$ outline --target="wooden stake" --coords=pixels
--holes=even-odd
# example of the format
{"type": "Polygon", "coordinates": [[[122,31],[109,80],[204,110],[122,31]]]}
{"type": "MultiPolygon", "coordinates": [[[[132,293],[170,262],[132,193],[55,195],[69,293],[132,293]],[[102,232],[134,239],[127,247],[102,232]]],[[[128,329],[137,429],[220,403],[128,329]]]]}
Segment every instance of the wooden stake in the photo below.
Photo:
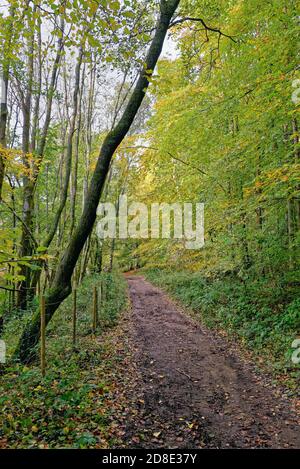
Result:
{"type": "Polygon", "coordinates": [[[103,289],[102,282],[100,282],[99,289],[99,295],[98,302],[99,310],[101,311],[102,302],[103,296],[103,289]]]}
{"type": "Polygon", "coordinates": [[[106,300],[106,285],[105,280],[103,277],[101,284],[102,292],[102,297],[104,303],[106,300]]]}
{"type": "Polygon", "coordinates": [[[97,288],[98,287],[94,286],[93,295],[93,331],[95,334],[98,321],[97,300],[97,288]]]}
{"type": "Polygon", "coordinates": [[[41,274],[38,279],[37,286],[37,296],[40,297],[41,293],[41,274]]]}
{"type": "Polygon", "coordinates": [[[102,301],[102,284],[101,281],[98,289],[98,316],[97,321],[98,319],[98,326],[99,324],[99,317],[101,317],[102,301]]]}
{"type": "Polygon", "coordinates": [[[41,358],[40,356],[41,362],[41,371],[43,378],[45,375],[45,353],[46,349],[45,338],[45,296],[41,296],[40,303],[40,320],[41,318],[40,327],[41,331],[40,332],[40,338],[41,342],[40,346],[41,358]]]}
{"type": "Polygon", "coordinates": [[[77,309],[77,292],[76,288],[74,288],[73,293],[73,331],[73,336],[72,338],[73,346],[75,349],[76,343],[76,335],[77,309]]]}

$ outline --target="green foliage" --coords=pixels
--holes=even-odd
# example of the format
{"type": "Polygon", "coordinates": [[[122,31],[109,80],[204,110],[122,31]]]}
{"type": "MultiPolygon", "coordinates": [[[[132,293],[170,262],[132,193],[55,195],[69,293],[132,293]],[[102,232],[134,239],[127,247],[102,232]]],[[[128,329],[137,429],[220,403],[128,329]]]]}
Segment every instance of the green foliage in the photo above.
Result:
{"type": "Polygon", "coordinates": [[[297,31],[298,25],[295,2],[278,0],[272,3],[255,1],[222,2],[192,1],[181,1],[182,15],[205,19],[207,25],[233,37],[234,41],[213,31],[207,31],[197,23],[188,22],[178,25],[174,32],[179,44],[179,57],[175,60],[161,60],[158,69],[158,76],[152,89],[155,100],[155,111],[149,123],[149,130],[144,136],[148,149],[136,149],[135,156],[138,160],[137,169],[131,173],[128,184],[130,197],[146,202],[203,202],[205,206],[205,248],[196,252],[187,252],[182,243],[142,242],[136,252],[150,265],[183,265],[190,270],[202,270],[208,273],[232,271],[255,279],[257,275],[277,279],[288,274],[291,281],[299,281],[298,259],[300,255],[299,231],[300,225],[299,106],[292,101],[293,82],[298,76],[298,49],[297,31]]]}
{"type": "MultiPolygon", "coordinates": [[[[76,349],[72,347],[72,300],[70,296],[57,312],[47,332],[46,345],[47,370],[45,378],[42,378],[38,366],[30,367],[9,364],[1,378],[1,410],[0,441],[8,443],[9,447],[36,448],[70,447],[77,448],[104,447],[108,445],[106,430],[109,411],[103,404],[111,383],[106,381],[103,365],[110,367],[103,339],[104,332],[115,325],[119,314],[125,308],[126,302],[125,281],[117,274],[103,274],[100,276],[88,277],[78,290],[77,313],[77,321],[78,333],[76,349]],[[95,283],[99,285],[102,277],[105,282],[107,294],[106,299],[102,304],[99,317],[100,321],[96,338],[92,338],[92,293],[95,283]]],[[[26,316],[12,318],[6,325],[4,338],[8,343],[8,349],[11,350],[16,339],[11,336],[21,333],[23,321],[29,320],[32,312],[28,311],[26,316]]]]}

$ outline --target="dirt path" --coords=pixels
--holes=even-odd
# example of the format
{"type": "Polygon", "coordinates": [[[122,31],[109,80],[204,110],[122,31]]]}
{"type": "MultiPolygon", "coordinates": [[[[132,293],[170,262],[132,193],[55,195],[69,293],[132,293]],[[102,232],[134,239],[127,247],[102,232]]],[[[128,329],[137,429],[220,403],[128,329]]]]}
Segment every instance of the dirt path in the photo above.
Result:
{"type": "Polygon", "coordinates": [[[253,373],[251,365],[241,360],[225,341],[189,318],[161,291],[140,277],[127,277],[132,308],[132,342],[135,348],[135,362],[141,378],[137,386],[142,397],[126,428],[127,447],[163,448],[189,448],[212,447],[216,448],[279,447],[300,447],[300,434],[297,416],[290,410],[288,402],[275,395],[273,387],[262,384],[262,379],[253,373]]]}

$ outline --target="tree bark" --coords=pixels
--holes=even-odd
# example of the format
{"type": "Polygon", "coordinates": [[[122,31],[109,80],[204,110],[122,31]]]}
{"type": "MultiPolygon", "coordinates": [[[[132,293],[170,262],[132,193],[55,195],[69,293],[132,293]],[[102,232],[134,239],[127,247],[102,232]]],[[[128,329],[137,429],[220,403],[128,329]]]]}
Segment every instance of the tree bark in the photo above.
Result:
{"type": "Polygon", "coordinates": [[[81,89],[79,93],[78,119],[77,124],[76,137],[75,141],[74,164],[72,170],[71,184],[71,188],[70,192],[71,194],[70,209],[70,219],[71,217],[70,226],[70,235],[72,235],[74,230],[75,222],[76,205],[77,189],[78,169],[79,155],[80,137],[82,114],[81,106],[82,102],[82,96],[84,87],[85,67],[84,67],[82,75],[81,84],[81,89]]]}
{"type": "MultiPolygon", "coordinates": [[[[299,129],[298,122],[296,117],[294,117],[292,121],[292,127],[294,138],[293,137],[294,148],[294,152],[295,164],[299,164],[300,157],[299,136],[299,129]]],[[[296,230],[300,230],[300,203],[299,199],[295,199],[294,202],[295,208],[296,226],[296,230]]],[[[300,185],[298,185],[296,189],[300,192],[300,185]]]]}
{"type": "MultiPolygon", "coordinates": [[[[94,225],[98,205],[113,154],[127,134],[140,107],[149,86],[149,79],[152,75],[160,55],[169,26],[180,0],[160,0],[160,14],[155,33],[145,60],[145,65],[140,74],[134,90],[124,111],[116,127],[108,133],[102,145],[94,173],[91,181],[82,215],[68,246],[63,255],[57,267],[55,276],[51,287],[46,293],[46,325],[48,324],[57,308],[71,292],[71,281],[73,272],[82,249],[94,225]]],[[[34,348],[40,338],[40,324],[39,311],[37,311],[32,320],[26,327],[21,337],[14,356],[24,363],[29,362],[34,354],[34,348]]]]}
{"type": "MultiPolygon", "coordinates": [[[[11,6],[9,10],[9,15],[8,36],[7,40],[2,46],[2,63],[0,81],[1,79],[0,92],[0,96],[1,100],[0,105],[0,146],[6,148],[6,132],[8,111],[7,104],[7,98],[9,77],[10,63],[9,55],[12,44],[13,35],[14,27],[15,7],[11,6]]],[[[2,199],[2,190],[5,171],[5,164],[3,156],[0,152],[0,204],[2,199]]]]}
{"type": "MultiPolygon", "coordinates": [[[[6,148],[6,133],[7,111],[7,97],[8,75],[8,67],[3,67],[1,74],[1,86],[0,93],[1,97],[0,120],[0,146],[6,148]]],[[[3,156],[0,151],[0,203],[2,196],[2,188],[3,184],[5,167],[3,156]]]]}

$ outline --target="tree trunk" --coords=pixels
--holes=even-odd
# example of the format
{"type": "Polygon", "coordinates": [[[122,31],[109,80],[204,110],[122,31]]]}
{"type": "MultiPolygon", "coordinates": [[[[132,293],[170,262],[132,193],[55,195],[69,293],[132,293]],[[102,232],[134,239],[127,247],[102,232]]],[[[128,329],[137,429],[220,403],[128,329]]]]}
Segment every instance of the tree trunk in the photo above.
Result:
{"type": "MultiPolygon", "coordinates": [[[[297,119],[295,116],[292,121],[292,127],[294,138],[293,137],[294,148],[295,164],[299,164],[300,156],[300,149],[299,145],[300,141],[299,136],[299,129],[297,119]]],[[[300,230],[300,203],[299,198],[294,199],[295,210],[296,226],[296,230],[300,230]]],[[[300,192],[300,187],[299,184],[297,187],[297,191],[300,192]]]]}
{"type": "Polygon", "coordinates": [[[91,234],[88,238],[87,242],[85,245],[85,249],[83,250],[82,263],[80,270],[79,280],[79,284],[81,284],[83,280],[86,273],[89,258],[91,242],[91,234]]]}
{"type": "MultiPolygon", "coordinates": [[[[6,133],[7,111],[7,97],[8,75],[8,69],[3,67],[1,74],[1,88],[0,92],[1,96],[0,121],[0,146],[6,148],[6,133]]],[[[0,203],[2,196],[2,189],[4,177],[4,171],[5,169],[4,158],[0,151],[0,203]]]]}
{"type": "MultiPolygon", "coordinates": [[[[115,151],[127,134],[140,107],[149,86],[149,82],[162,50],[163,45],[171,20],[180,0],[160,0],[160,14],[155,33],[145,60],[145,65],[140,74],[134,90],[124,111],[116,127],[108,133],[102,145],[99,156],[90,185],[83,212],[77,227],[58,265],[53,283],[46,295],[46,325],[50,321],[54,313],[62,302],[71,292],[71,278],[79,256],[96,220],[96,212],[107,174],[109,170],[111,160],[115,151]]],[[[39,311],[37,311],[33,319],[25,328],[15,352],[15,357],[24,363],[30,361],[34,347],[38,342],[40,334],[40,322],[39,311]]]]}
{"type": "MultiPolygon", "coordinates": [[[[120,197],[121,197],[125,194],[126,186],[126,180],[127,178],[125,174],[125,177],[123,181],[121,181],[121,186],[117,196],[116,211],[116,216],[117,220],[119,216],[120,202],[120,197]]],[[[114,257],[115,251],[116,238],[114,237],[112,240],[110,250],[109,269],[110,272],[112,272],[113,268],[114,257]]]]}
{"type": "MultiPolygon", "coordinates": [[[[1,72],[0,81],[1,79],[0,88],[0,96],[1,100],[0,105],[0,146],[6,148],[6,137],[7,117],[8,113],[7,104],[7,96],[9,76],[10,66],[10,61],[9,56],[12,45],[12,41],[14,28],[15,7],[10,5],[9,12],[8,37],[4,44],[2,44],[2,61],[1,72]]],[[[0,204],[2,199],[2,190],[5,171],[5,164],[3,156],[0,151],[0,204]]]]}
{"type": "Polygon", "coordinates": [[[44,242],[42,246],[49,247],[56,233],[60,218],[67,200],[72,164],[73,138],[75,130],[78,108],[78,97],[80,85],[80,72],[83,56],[83,48],[81,48],[79,54],[77,64],[75,70],[75,81],[73,97],[73,112],[71,120],[70,125],[68,136],[67,149],[65,165],[65,174],[64,181],[60,203],[55,216],[53,223],[46,240],[44,242]]]}
{"type": "MultiPolygon", "coordinates": [[[[28,49],[27,86],[26,93],[22,102],[23,123],[22,144],[23,159],[24,165],[29,173],[32,171],[32,165],[29,158],[30,138],[31,104],[32,106],[32,92],[34,73],[34,48],[35,34],[33,30],[31,37],[29,39],[28,49]]],[[[33,191],[33,181],[30,174],[26,174],[23,178],[23,196],[22,219],[23,219],[21,240],[20,257],[30,256],[32,253],[32,241],[30,236],[28,230],[32,232],[34,202],[33,191]]],[[[30,269],[26,266],[21,266],[20,274],[25,278],[20,282],[17,305],[21,309],[26,309],[27,305],[27,295],[30,284],[30,269]]]]}
{"type": "Polygon", "coordinates": [[[76,206],[77,188],[78,170],[79,152],[80,138],[81,125],[82,115],[81,109],[82,97],[84,87],[85,67],[82,74],[81,87],[79,94],[78,118],[77,125],[75,144],[74,163],[72,171],[71,184],[71,196],[70,219],[71,217],[70,226],[70,236],[72,235],[74,228],[75,224],[76,206]]]}

